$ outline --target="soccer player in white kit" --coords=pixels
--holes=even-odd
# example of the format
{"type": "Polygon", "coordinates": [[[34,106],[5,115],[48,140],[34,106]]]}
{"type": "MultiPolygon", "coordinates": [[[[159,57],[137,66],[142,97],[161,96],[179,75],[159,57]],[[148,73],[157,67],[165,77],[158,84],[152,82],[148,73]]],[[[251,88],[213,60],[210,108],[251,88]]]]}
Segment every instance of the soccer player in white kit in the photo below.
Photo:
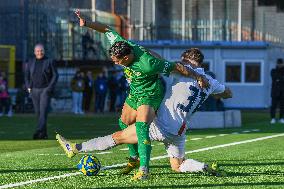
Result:
{"type": "MultiPolygon", "coordinates": [[[[170,159],[171,168],[177,172],[199,172],[201,171],[208,172],[214,175],[222,175],[218,169],[216,164],[207,165],[207,164],[191,159],[185,159],[185,141],[186,137],[185,133],[188,127],[190,129],[190,118],[194,112],[196,112],[209,95],[214,95],[220,98],[231,98],[232,94],[229,88],[226,87],[210,76],[205,74],[204,70],[201,67],[204,57],[201,51],[195,47],[184,52],[181,57],[182,63],[194,69],[199,73],[205,75],[209,81],[210,87],[206,89],[201,89],[197,81],[193,79],[184,77],[177,74],[172,74],[168,77],[164,77],[166,88],[165,96],[158,110],[156,117],[150,126],[150,140],[163,142],[166,150],[170,159]]],[[[78,153],[99,150],[107,150],[115,146],[122,144],[133,144],[137,143],[137,138],[135,125],[131,125],[122,131],[119,131],[107,136],[95,138],[80,144],[76,144],[68,141],[58,134],[56,138],[57,138],[61,146],[67,154],[68,157],[72,157],[78,153]]],[[[129,161],[127,167],[127,174],[137,167],[139,167],[139,160],[133,160],[133,162],[129,161]]]]}

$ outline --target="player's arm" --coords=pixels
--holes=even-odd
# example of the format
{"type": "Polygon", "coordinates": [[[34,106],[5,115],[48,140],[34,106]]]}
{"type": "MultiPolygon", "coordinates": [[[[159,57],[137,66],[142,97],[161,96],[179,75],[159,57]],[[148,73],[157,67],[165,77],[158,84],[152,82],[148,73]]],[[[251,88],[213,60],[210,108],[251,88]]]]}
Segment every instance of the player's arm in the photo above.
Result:
{"type": "Polygon", "coordinates": [[[150,54],[156,58],[160,59],[164,59],[162,56],[155,52],[149,49],[146,49],[150,54]]]}
{"type": "Polygon", "coordinates": [[[232,98],[233,94],[232,96],[232,90],[231,92],[230,88],[226,87],[225,88],[224,92],[216,94],[212,94],[213,97],[217,98],[221,98],[225,99],[232,98]]]}
{"type": "Polygon", "coordinates": [[[177,64],[176,62],[173,72],[175,72],[187,77],[190,77],[197,80],[201,88],[208,88],[209,86],[209,82],[207,78],[205,76],[198,73],[192,69],[189,68],[184,66],[183,64],[178,62],[177,64]]]}
{"type": "Polygon", "coordinates": [[[79,10],[76,10],[75,13],[79,19],[79,22],[81,27],[84,26],[95,30],[99,32],[104,33],[108,31],[109,27],[108,25],[102,24],[104,23],[94,22],[86,21],[86,19],[84,19],[81,15],[79,10]]]}

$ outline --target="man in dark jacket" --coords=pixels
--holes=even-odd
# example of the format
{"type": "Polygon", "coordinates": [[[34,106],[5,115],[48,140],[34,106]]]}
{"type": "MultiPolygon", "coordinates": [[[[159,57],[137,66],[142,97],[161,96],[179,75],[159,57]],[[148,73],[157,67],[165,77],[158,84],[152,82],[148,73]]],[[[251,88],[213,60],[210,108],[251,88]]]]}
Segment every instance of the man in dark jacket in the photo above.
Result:
{"type": "Polygon", "coordinates": [[[107,90],[107,80],[103,73],[100,73],[96,79],[94,84],[95,88],[95,112],[104,112],[105,98],[106,98],[107,90]]]}
{"type": "Polygon", "coordinates": [[[276,114],[276,110],[278,105],[280,105],[280,118],[279,122],[283,124],[284,124],[284,64],[283,59],[278,59],[277,62],[276,68],[271,70],[272,83],[271,96],[272,100],[271,105],[271,124],[277,123],[276,122],[276,118],[275,120],[276,114]]]}
{"type": "Polygon", "coordinates": [[[58,74],[55,66],[53,60],[46,57],[44,52],[44,48],[42,44],[37,44],[34,49],[35,58],[31,59],[26,65],[25,76],[25,81],[26,87],[31,95],[35,111],[37,118],[37,122],[38,120],[36,131],[33,136],[33,139],[48,139],[46,125],[48,109],[50,101],[51,95],[55,87],[58,78],[58,74]]]}
{"type": "Polygon", "coordinates": [[[84,101],[83,99],[84,105],[84,109],[87,113],[90,109],[90,104],[92,99],[93,93],[93,82],[94,84],[93,76],[91,71],[88,71],[85,78],[85,87],[83,97],[84,101]]]}
{"type": "Polygon", "coordinates": [[[115,112],[116,110],[116,100],[118,89],[118,82],[116,78],[116,74],[115,72],[111,72],[109,77],[108,79],[108,83],[109,97],[110,101],[109,112],[115,112]]]}

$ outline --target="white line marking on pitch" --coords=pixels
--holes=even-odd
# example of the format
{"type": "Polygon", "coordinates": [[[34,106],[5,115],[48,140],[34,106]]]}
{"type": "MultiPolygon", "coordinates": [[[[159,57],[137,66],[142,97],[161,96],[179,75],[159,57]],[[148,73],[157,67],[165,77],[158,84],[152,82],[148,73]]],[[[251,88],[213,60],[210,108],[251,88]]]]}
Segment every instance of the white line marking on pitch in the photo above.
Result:
{"type": "Polygon", "coordinates": [[[241,134],[238,132],[232,132],[234,133],[230,133],[233,134],[241,134]]]}
{"type": "Polygon", "coordinates": [[[227,134],[219,134],[219,136],[225,136],[229,134],[227,134]]]}
{"type": "Polygon", "coordinates": [[[244,133],[248,133],[252,131],[249,130],[248,130],[241,131],[244,133]]]}
{"type": "Polygon", "coordinates": [[[127,148],[123,148],[119,150],[123,151],[127,151],[129,149],[127,148]]]}
{"type": "Polygon", "coordinates": [[[193,138],[189,140],[194,140],[192,141],[197,140],[201,140],[203,138],[193,138]]]}
{"type": "MultiPolygon", "coordinates": [[[[273,138],[284,136],[284,133],[280,133],[282,134],[271,135],[269,136],[252,139],[236,142],[219,145],[203,148],[189,151],[185,152],[185,154],[189,154],[206,151],[214,149],[227,147],[232,146],[249,143],[253,142],[260,141],[273,138]]],[[[74,173],[70,173],[62,175],[57,176],[49,177],[38,179],[32,180],[16,183],[8,184],[0,186],[0,189],[4,189],[8,188],[17,187],[21,186],[35,183],[48,181],[56,179],[67,178],[65,177],[75,176],[81,174],[80,172],[76,172],[74,173]]],[[[103,167],[101,170],[105,170],[126,165],[126,163],[121,163],[123,164],[117,164],[103,167]]],[[[159,156],[151,158],[152,162],[154,160],[168,158],[168,155],[162,155],[164,156],[159,156]]]]}
{"type": "Polygon", "coordinates": [[[252,129],[252,131],[256,132],[260,131],[260,129],[252,129]]]}
{"type": "Polygon", "coordinates": [[[104,151],[106,152],[101,152],[95,154],[109,154],[114,152],[110,151],[104,151]]]}
{"type": "Polygon", "coordinates": [[[212,135],[214,136],[207,136],[204,138],[215,138],[217,136],[212,135]]]}

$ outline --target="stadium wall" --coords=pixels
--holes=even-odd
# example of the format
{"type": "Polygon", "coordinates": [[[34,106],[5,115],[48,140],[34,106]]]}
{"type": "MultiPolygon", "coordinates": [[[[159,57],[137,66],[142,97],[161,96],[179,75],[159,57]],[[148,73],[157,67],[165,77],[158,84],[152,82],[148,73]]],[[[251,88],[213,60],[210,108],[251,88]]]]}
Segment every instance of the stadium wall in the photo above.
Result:
{"type": "Polygon", "coordinates": [[[194,47],[200,48],[203,52],[205,56],[204,64],[207,64],[207,71],[211,71],[216,74],[217,79],[232,89],[233,93],[233,98],[224,101],[226,107],[231,108],[268,108],[270,105],[270,93],[271,83],[270,70],[275,67],[277,58],[284,58],[283,46],[264,42],[208,42],[176,41],[158,41],[152,42],[148,41],[138,42],[138,43],[158,53],[170,61],[176,61],[180,59],[180,54],[186,49],[194,47]]]}

